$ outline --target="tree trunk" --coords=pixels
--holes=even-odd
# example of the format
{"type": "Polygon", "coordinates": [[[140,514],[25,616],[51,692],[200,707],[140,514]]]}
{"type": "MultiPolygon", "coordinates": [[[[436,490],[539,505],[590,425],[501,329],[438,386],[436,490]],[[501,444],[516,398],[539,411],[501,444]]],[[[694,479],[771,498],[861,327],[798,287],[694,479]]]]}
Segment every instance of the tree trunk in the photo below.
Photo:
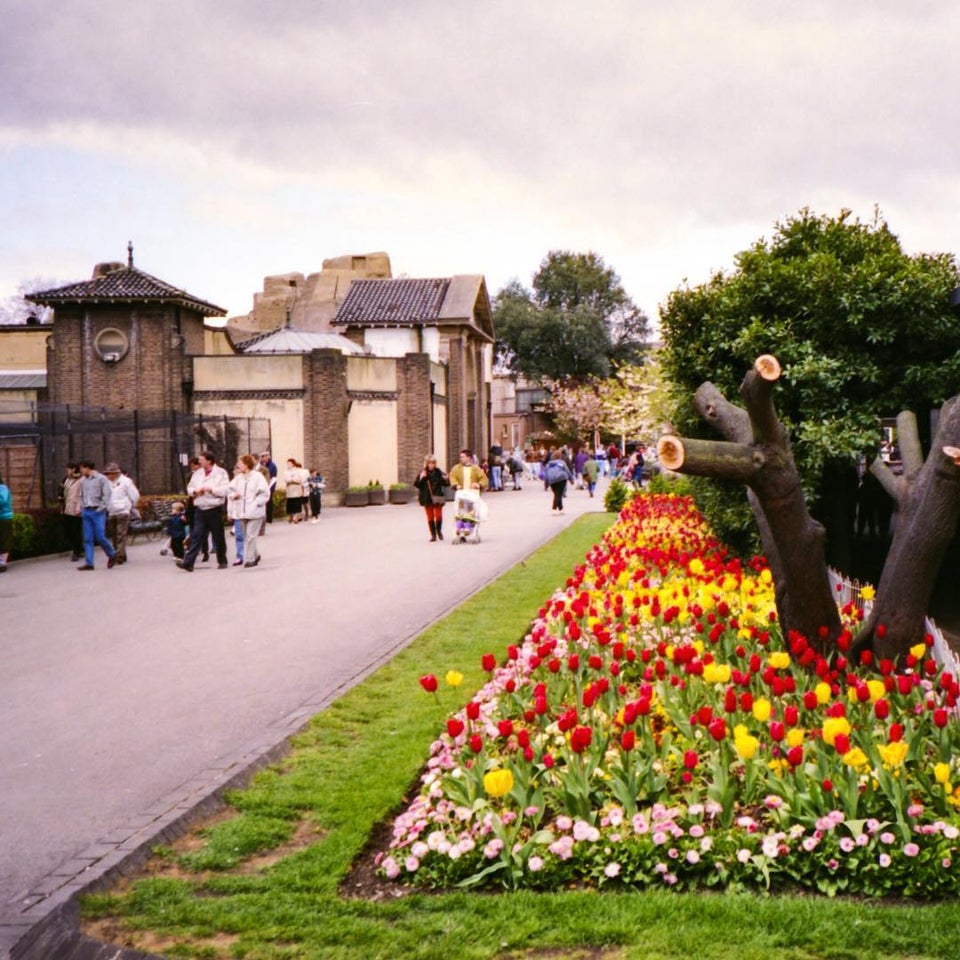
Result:
{"type": "Polygon", "coordinates": [[[824,555],[824,529],[809,514],[792,455],[788,434],[776,414],[772,399],[773,386],[781,372],[775,357],[759,357],[739,388],[744,409],[729,403],[712,384],[704,383],[694,396],[699,413],[731,442],[725,443],[662,437],[657,447],[663,465],[681,472],[727,479],[738,479],[751,489],[750,502],[760,527],[762,540],[775,578],[778,611],[783,632],[800,631],[821,654],[826,654],[841,631],[838,609],[830,589],[824,555]]]}
{"type": "Polygon", "coordinates": [[[898,504],[898,518],[890,551],[877,588],[877,600],[856,641],[855,650],[871,647],[876,657],[896,660],[924,638],[924,625],[934,584],[944,556],[956,531],[960,509],[960,404],[956,398],[944,405],[930,454],[923,463],[915,419],[911,413],[898,416],[898,436],[905,473],[899,478],[882,461],[875,461],[871,469],[898,504]]]}

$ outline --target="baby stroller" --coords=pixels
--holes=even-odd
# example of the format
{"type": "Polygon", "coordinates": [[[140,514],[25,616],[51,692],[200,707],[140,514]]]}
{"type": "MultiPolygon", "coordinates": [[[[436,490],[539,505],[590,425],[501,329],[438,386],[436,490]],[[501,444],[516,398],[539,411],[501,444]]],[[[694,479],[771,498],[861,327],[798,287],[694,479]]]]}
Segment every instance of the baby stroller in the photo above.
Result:
{"type": "Polygon", "coordinates": [[[458,489],[455,494],[454,505],[455,534],[451,541],[452,546],[461,543],[470,543],[479,544],[481,540],[479,530],[481,522],[486,519],[486,503],[481,499],[479,490],[464,490],[458,489]]]}

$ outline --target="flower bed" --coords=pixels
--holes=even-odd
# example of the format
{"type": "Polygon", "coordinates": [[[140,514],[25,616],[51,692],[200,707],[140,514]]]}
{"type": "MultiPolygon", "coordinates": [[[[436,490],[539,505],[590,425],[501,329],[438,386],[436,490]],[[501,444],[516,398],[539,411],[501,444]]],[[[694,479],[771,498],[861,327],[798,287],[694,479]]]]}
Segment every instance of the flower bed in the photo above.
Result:
{"type": "MultiPolygon", "coordinates": [[[[952,868],[960,841],[960,767],[956,678],[936,666],[923,643],[912,649],[902,671],[889,662],[849,664],[844,655],[863,612],[844,607],[846,629],[831,662],[819,658],[803,636],[782,637],[776,621],[772,577],[760,557],[745,565],[725,552],[687,498],[665,495],[633,499],[586,561],[540,611],[522,645],[510,646],[502,663],[491,652],[482,659],[491,679],[467,705],[446,720],[446,731],[433,743],[420,793],[395,821],[391,848],[380,855],[380,869],[387,878],[430,886],[481,885],[550,889],[572,884],[733,888],[803,887],[827,893],[937,897],[960,892],[960,872],[952,868]]],[[[440,684],[429,674],[420,683],[433,694],[440,684]]],[[[446,684],[456,690],[461,674],[451,669],[446,684]]]]}

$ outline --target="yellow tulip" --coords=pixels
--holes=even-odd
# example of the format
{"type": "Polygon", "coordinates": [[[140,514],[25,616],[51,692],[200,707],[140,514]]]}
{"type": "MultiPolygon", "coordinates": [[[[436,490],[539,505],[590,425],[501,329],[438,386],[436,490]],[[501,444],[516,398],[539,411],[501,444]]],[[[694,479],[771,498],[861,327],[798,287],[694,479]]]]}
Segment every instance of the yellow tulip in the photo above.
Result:
{"type": "Polygon", "coordinates": [[[934,769],[934,773],[936,781],[941,784],[948,784],[950,777],[950,766],[948,763],[940,762],[935,765],[934,769]]]}
{"type": "Polygon", "coordinates": [[[922,643],[909,647],[909,652],[918,660],[922,660],[926,654],[926,645],[922,643]]]}
{"type": "Polygon", "coordinates": [[[734,747],[739,757],[744,760],[750,760],[755,754],[759,745],[759,739],[753,736],[748,734],[734,739],[734,747]]]}
{"type": "Polygon", "coordinates": [[[816,684],[815,691],[819,705],[827,704],[831,698],[832,694],[830,685],[824,682],[816,684]]]}
{"type": "Polygon", "coordinates": [[[903,762],[908,751],[908,743],[901,741],[878,745],[878,751],[884,763],[891,768],[900,766],[903,762]]]}
{"type": "Polygon", "coordinates": [[[776,651],[771,653],[768,659],[768,664],[775,669],[779,670],[789,668],[791,661],[790,655],[784,651],[776,651]]]}
{"type": "Polygon", "coordinates": [[[804,741],[804,730],[800,728],[791,728],[786,735],[786,742],[789,747],[794,747],[801,746],[804,741]]]}
{"type": "Polygon", "coordinates": [[[868,680],[867,684],[870,694],[870,702],[874,703],[885,695],[886,691],[885,684],[879,680],[868,680]]]}
{"type": "Polygon", "coordinates": [[[772,712],[772,707],[771,702],[763,698],[759,698],[754,701],[752,709],[753,715],[757,721],[762,722],[768,721],[772,712]]]}
{"type": "Polygon", "coordinates": [[[851,727],[845,717],[831,717],[824,720],[822,735],[824,742],[833,747],[838,734],[850,735],[851,727]]]}
{"type": "Polygon", "coordinates": [[[485,774],[483,780],[484,789],[489,796],[496,798],[502,797],[511,791],[514,785],[514,779],[511,771],[507,769],[496,769],[485,774]]]}
{"type": "Polygon", "coordinates": [[[446,673],[445,679],[447,684],[453,687],[457,687],[462,684],[464,677],[461,672],[455,670],[451,670],[446,673]]]}

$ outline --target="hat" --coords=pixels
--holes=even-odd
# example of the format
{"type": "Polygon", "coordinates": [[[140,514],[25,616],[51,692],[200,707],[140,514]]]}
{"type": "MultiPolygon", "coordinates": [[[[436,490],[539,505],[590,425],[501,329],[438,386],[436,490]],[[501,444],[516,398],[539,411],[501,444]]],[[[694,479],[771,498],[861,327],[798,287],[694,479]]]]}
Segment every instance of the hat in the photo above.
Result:
{"type": "Polygon", "coordinates": [[[114,462],[107,464],[103,469],[104,474],[116,473],[120,473],[122,472],[118,464],[114,462]]]}

